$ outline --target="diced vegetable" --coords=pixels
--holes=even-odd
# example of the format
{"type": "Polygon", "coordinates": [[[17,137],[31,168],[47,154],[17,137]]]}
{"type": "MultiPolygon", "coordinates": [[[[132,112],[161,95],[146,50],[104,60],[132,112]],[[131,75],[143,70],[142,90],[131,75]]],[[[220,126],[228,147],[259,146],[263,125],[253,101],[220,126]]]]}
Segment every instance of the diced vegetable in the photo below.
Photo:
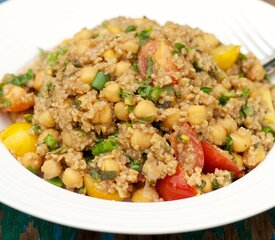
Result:
{"type": "Polygon", "coordinates": [[[26,122],[31,122],[33,118],[33,114],[26,114],[23,116],[26,122]]]}
{"type": "Polygon", "coordinates": [[[93,155],[97,156],[98,155],[102,153],[110,152],[111,151],[119,146],[118,142],[112,137],[111,137],[107,139],[95,145],[95,146],[92,150],[93,155]]]}
{"type": "Polygon", "coordinates": [[[136,30],[138,28],[134,25],[130,25],[126,28],[125,33],[128,33],[136,30]]]}
{"type": "Polygon", "coordinates": [[[117,171],[103,171],[95,169],[92,169],[90,173],[90,175],[91,175],[93,179],[107,180],[111,180],[115,178],[116,178],[117,174],[117,171]]]}
{"type": "Polygon", "coordinates": [[[98,71],[93,81],[92,80],[92,84],[91,86],[95,89],[99,91],[103,89],[105,84],[106,84],[106,82],[111,80],[111,76],[108,74],[103,73],[105,72],[99,71],[98,71]]]}
{"type": "Polygon", "coordinates": [[[28,82],[34,78],[34,74],[32,70],[33,69],[29,69],[27,72],[27,73],[19,75],[13,75],[13,73],[7,81],[4,81],[4,84],[10,83],[17,86],[23,86],[27,84],[28,82]]]}
{"type": "Polygon", "coordinates": [[[150,28],[146,29],[142,31],[138,34],[139,40],[139,45],[141,46],[145,44],[147,42],[152,31],[152,30],[153,29],[150,28]]]}
{"type": "Polygon", "coordinates": [[[61,179],[57,177],[51,179],[47,179],[48,182],[58,187],[62,187],[63,185],[63,183],[61,179]]]}
{"type": "Polygon", "coordinates": [[[238,58],[240,50],[240,46],[232,45],[224,46],[226,45],[221,45],[212,51],[212,55],[217,64],[222,70],[226,70],[233,66],[233,65],[236,61],[238,58]]]}
{"type": "Polygon", "coordinates": [[[205,93],[210,94],[212,90],[212,88],[208,87],[202,87],[199,89],[205,93]]]}
{"type": "Polygon", "coordinates": [[[59,145],[56,139],[50,134],[49,134],[45,137],[44,141],[47,145],[48,146],[50,151],[51,151],[55,150],[59,148],[59,145]]]}

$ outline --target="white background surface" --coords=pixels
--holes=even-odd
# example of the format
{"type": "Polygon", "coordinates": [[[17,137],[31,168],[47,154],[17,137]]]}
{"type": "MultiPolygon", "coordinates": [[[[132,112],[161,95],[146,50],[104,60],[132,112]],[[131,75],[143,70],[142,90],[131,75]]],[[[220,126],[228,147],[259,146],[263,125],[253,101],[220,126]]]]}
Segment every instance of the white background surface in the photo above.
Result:
{"type": "MultiPolygon", "coordinates": [[[[55,187],[30,173],[17,162],[1,144],[0,146],[0,201],[10,206],[38,217],[55,222],[71,226],[92,230],[123,233],[155,234],[190,231],[212,227],[243,219],[275,206],[275,153],[273,148],[265,161],[249,174],[227,187],[199,197],[170,202],[156,203],[129,203],[105,201],[80,195],[55,187]]],[[[13,0],[0,5],[0,76],[7,72],[16,72],[37,53],[37,47],[47,49],[58,43],[63,39],[71,36],[83,27],[92,27],[99,24],[102,20],[120,15],[135,17],[146,16],[157,20],[161,23],[170,20],[178,23],[191,25],[215,33],[225,43],[233,42],[240,43],[234,36],[232,29],[242,35],[243,30],[238,23],[239,19],[245,18],[252,22],[257,30],[264,39],[275,46],[275,29],[272,25],[275,21],[275,10],[264,3],[252,0],[246,1],[231,0],[227,1],[193,1],[171,0],[167,1],[141,0],[132,1],[128,0],[101,0],[97,1],[55,0],[13,0]]],[[[0,114],[0,130],[7,124],[5,117],[0,114]]],[[[258,56],[262,59],[269,53],[266,48],[266,55],[259,52],[258,56]]]]}

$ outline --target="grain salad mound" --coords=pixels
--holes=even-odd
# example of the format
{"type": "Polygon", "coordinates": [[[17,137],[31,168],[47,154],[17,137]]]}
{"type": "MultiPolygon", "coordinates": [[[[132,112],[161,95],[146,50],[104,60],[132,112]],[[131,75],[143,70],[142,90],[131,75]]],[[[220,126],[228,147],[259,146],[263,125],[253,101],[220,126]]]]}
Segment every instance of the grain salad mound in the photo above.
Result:
{"type": "Polygon", "coordinates": [[[8,113],[14,123],[1,132],[0,139],[23,166],[49,182],[72,191],[98,198],[121,201],[146,202],[174,200],[203,194],[228,185],[247,173],[261,162],[273,145],[275,130],[275,115],[274,111],[275,97],[274,87],[267,80],[264,69],[257,58],[251,53],[247,54],[240,53],[240,47],[235,45],[224,45],[213,35],[191,27],[168,22],[162,26],[148,18],[132,19],[119,17],[104,22],[91,30],[85,28],[50,51],[41,51],[36,61],[20,75],[7,74],[3,77],[0,87],[0,110],[8,113]]]}

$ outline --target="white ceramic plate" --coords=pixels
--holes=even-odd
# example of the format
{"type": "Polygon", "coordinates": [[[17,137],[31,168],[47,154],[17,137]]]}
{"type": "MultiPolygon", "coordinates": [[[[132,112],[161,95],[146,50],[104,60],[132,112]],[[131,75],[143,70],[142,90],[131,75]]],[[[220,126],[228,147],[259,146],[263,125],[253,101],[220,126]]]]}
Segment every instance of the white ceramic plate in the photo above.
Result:
{"type": "MultiPolygon", "coordinates": [[[[157,203],[134,203],[114,202],[96,199],[76,194],[56,187],[37,177],[22,167],[1,144],[0,146],[0,201],[19,210],[50,221],[74,227],[92,230],[121,233],[155,234],[192,231],[221,225],[249,217],[271,208],[275,206],[275,161],[275,149],[271,151],[265,161],[249,174],[229,186],[202,196],[178,201],[157,203]]],[[[223,41],[227,42],[224,33],[228,33],[227,23],[235,24],[235,16],[245,16],[251,19],[267,41],[275,41],[275,30],[270,24],[275,22],[275,10],[264,3],[256,1],[194,1],[184,1],[180,0],[158,1],[138,0],[134,1],[124,0],[111,1],[103,0],[96,1],[50,0],[43,1],[33,0],[17,1],[13,0],[0,5],[0,73],[1,77],[5,72],[16,72],[37,53],[37,46],[47,49],[58,43],[64,38],[69,37],[84,26],[93,27],[104,19],[122,15],[136,17],[145,15],[162,23],[168,20],[199,27],[217,34],[223,41]]],[[[9,123],[4,115],[0,115],[0,129],[4,128],[9,123]]],[[[239,29],[237,25],[233,29],[239,29]]]]}

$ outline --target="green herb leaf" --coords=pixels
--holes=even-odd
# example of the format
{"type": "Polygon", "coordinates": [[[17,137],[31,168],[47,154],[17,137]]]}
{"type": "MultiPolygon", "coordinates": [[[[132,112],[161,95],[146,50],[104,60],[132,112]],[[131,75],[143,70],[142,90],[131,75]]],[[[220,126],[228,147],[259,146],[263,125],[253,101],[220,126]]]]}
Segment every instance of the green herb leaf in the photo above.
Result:
{"type": "Polygon", "coordinates": [[[150,123],[154,121],[155,120],[155,116],[147,116],[149,117],[138,118],[137,121],[141,123],[150,123]]]}
{"type": "Polygon", "coordinates": [[[265,74],[264,79],[265,80],[269,82],[270,82],[270,76],[267,74],[265,74]]]}
{"type": "Polygon", "coordinates": [[[98,71],[93,81],[92,82],[91,86],[95,89],[99,91],[103,89],[105,84],[107,84],[105,83],[111,80],[111,76],[108,74],[103,73],[105,72],[99,71],[98,71]]]}
{"type": "Polygon", "coordinates": [[[141,46],[145,44],[149,38],[150,34],[151,34],[152,30],[151,28],[147,29],[146,29],[142,31],[137,35],[139,38],[139,46],[141,46]]]}
{"type": "Polygon", "coordinates": [[[210,93],[212,90],[212,88],[208,87],[202,87],[199,89],[205,93],[210,94],[210,93]]]}
{"type": "Polygon", "coordinates": [[[123,90],[121,90],[120,95],[120,97],[125,101],[123,102],[127,105],[132,105],[134,104],[133,100],[134,94],[130,92],[123,90]]]}
{"type": "Polygon", "coordinates": [[[132,66],[134,70],[134,71],[138,73],[139,72],[138,69],[138,65],[136,60],[135,60],[132,65],[132,66]]]}
{"type": "Polygon", "coordinates": [[[275,132],[271,127],[267,126],[263,125],[265,126],[262,126],[262,131],[267,134],[268,133],[272,133],[274,138],[275,138],[275,132]]]}
{"type": "Polygon", "coordinates": [[[196,72],[200,72],[203,71],[203,67],[199,65],[199,64],[196,60],[193,64],[193,66],[196,71],[196,72]]]}
{"type": "Polygon", "coordinates": [[[128,33],[136,30],[138,28],[134,25],[130,25],[125,29],[125,33],[128,33]]]}
{"type": "Polygon", "coordinates": [[[59,54],[56,52],[51,53],[48,57],[47,62],[52,64],[56,62],[57,62],[59,54]]]}
{"type": "Polygon", "coordinates": [[[31,80],[35,77],[34,76],[32,69],[29,69],[27,72],[27,73],[19,75],[11,75],[11,76],[7,83],[10,83],[17,86],[21,86],[25,85],[31,80]]]}
{"type": "Polygon", "coordinates": [[[237,94],[233,92],[228,92],[223,94],[226,98],[230,99],[228,98],[233,98],[237,97],[237,94]]]}
{"type": "Polygon", "coordinates": [[[238,74],[239,78],[242,78],[246,76],[244,72],[242,72],[238,74]]]}
{"type": "Polygon", "coordinates": [[[58,187],[62,187],[63,185],[63,183],[61,179],[57,177],[51,179],[47,179],[47,183],[48,182],[58,187]]]}
{"type": "Polygon", "coordinates": [[[250,93],[250,89],[248,88],[244,88],[242,91],[242,95],[243,97],[247,97],[250,93]]]}
{"type": "Polygon", "coordinates": [[[147,61],[147,66],[145,78],[146,84],[149,84],[151,81],[151,75],[153,72],[153,62],[152,58],[148,58],[147,61]]]}
{"type": "Polygon", "coordinates": [[[41,128],[38,124],[36,124],[32,126],[32,128],[35,134],[38,135],[39,131],[41,128]]]}
{"type": "Polygon", "coordinates": [[[229,151],[231,153],[232,152],[232,148],[233,140],[231,136],[228,136],[226,140],[225,147],[224,145],[224,150],[229,151]]]}
{"type": "Polygon", "coordinates": [[[34,169],[30,166],[26,168],[31,172],[36,175],[39,171],[38,171],[34,169]]]}
{"type": "Polygon", "coordinates": [[[206,186],[206,181],[202,180],[200,181],[202,182],[201,185],[198,187],[203,188],[206,186]]]}
{"type": "Polygon", "coordinates": [[[219,98],[219,104],[223,106],[225,106],[228,100],[229,99],[222,94],[219,98]]]}
{"type": "Polygon", "coordinates": [[[115,171],[103,171],[95,169],[92,169],[90,172],[90,176],[91,174],[92,178],[96,179],[105,180],[112,180],[117,177],[117,172],[115,171]]]}
{"type": "Polygon", "coordinates": [[[62,146],[64,147],[61,147],[55,150],[53,150],[49,153],[56,154],[63,154],[67,153],[68,149],[69,148],[62,146]]]}
{"type": "Polygon", "coordinates": [[[92,150],[93,155],[96,156],[102,154],[102,153],[111,152],[111,151],[119,146],[119,143],[112,137],[109,138],[96,144],[92,150]]]}
{"type": "Polygon", "coordinates": [[[48,146],[50,151],[51,151],[55,150],[59,148],[59,145],[56,139],[50,134],[48,134],[44,139],[44,141],[47,145],[48,146]]]}
{"type": "Polygon", "coordinates": [[[212,181],[212,185],[214,189],[218,189],[219,188],[219,184],[216,178],[212,181]]]}
{"type": "Polygon", "coordinates": [[[31,122],[33,118],[33,114],[26,114],[23,116],[26,122],[31,122]]]}
{"type": "Polygon", "coordinates": [[[246,55],[240,52],[238,56],[238,60],[240,61],[245,60],[247,59],[246,55]]]}
{"type": "Polygon", "coordinates": [[[130,168],[137,171],[141,171],[142,167],[142,163],[139,161],[135,159],[130,158],[130,162],[128,166],[130,167],[128,168],[130,168]]]}
{"type": "Polygon", "coordinates": [[[240,114],[240,119],[247,118],[245,117],[252,116],[254,112],[254,109],[253,108],[248,106],[247,103],[245,104],[241,107],[240,114]]]}
{"type": "Polygon", "coordinates": [[[174,50],[172,52],[173,55],[176,54],[180,55],[182,51],[183,48],[187,50],[188,51],[191,49],[187,47],[182,43],[178,42],[176,42],[174,46],[174,50]]]}
{"type": "Polygon", "coordinates": [[[55,86],[52,82],[47,82],[46,86],[47,88],[48,93],[50,93],[54,90],[55,86]]]}

